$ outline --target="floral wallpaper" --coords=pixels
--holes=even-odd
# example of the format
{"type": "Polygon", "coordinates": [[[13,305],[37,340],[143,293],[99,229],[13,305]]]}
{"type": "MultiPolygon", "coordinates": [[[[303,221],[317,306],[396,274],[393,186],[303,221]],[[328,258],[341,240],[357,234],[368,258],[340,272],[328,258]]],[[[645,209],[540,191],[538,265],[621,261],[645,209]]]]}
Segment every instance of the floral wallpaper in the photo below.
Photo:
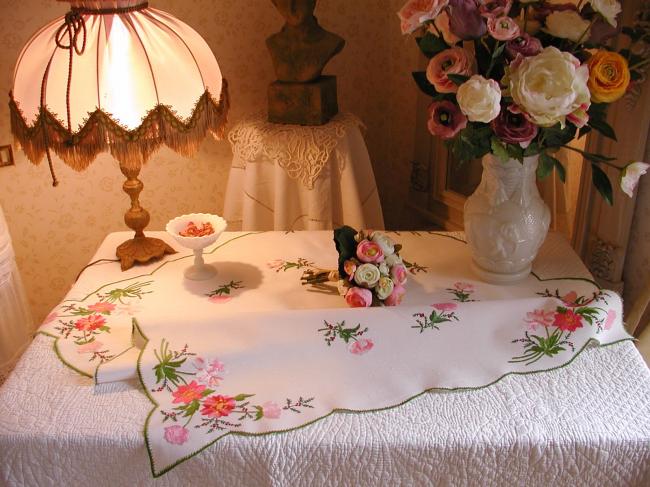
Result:
{"type": "MultiPolygon", "coordinates": [[[[126,229],[122,219],[129,200],[121,189],[123,179],[116,163],[109,155],[102,155],[86,172],[76,173],[55,159],[60,186],[53,189],[45,163],[35,168],[20,151],[15,151],[16,166],[0,169],[0,201],[10,228],[19,265],[35,318],[39,322],[68,290],[79,270],[88,262],[107,233],[126,229]]],[[[412,40],[401,36],[395,12],[401,7],[402,0],[319,0],[316,13],[322,25],[347,39],[346,48],[326,67],[326,73],[338,75],[340,109],[355,113],[367,125],[366,138],[382,199],[387,227],[399,228],[406,196],[415,134],[415,113],[417,90],[410,78],[410,71],[417,63],[417,50],[412,40]]],[[[269,0],[244,1],[240,0],[151,0],[151,6],[170,12],[196,29],[210,45],[229,84],[232,103],[230,125],[248,113],[266,109],[266,86],[275,78],[264,42],[266,37],[280,29],[283,21],[269,0]]],[[[140,174],[145,187],[141,200],[153,215],[149,229],[161,230],[170,218],[191,211],[222,212],[231,156],[228,142],[207,140],[194,160],[186,159],[166,149],[155,155],[140,174]]],[[[19,51],[34,31],[50,20],[65,13],[67,5],[53,0],[3,0],[0,6],[0,65],[6,67],[0,75],[0,91],[8,93],[11,87],[13,70],[19,51]]],[[[0,105],[0,145],[11,143],[7,103],[0,105]]]]}

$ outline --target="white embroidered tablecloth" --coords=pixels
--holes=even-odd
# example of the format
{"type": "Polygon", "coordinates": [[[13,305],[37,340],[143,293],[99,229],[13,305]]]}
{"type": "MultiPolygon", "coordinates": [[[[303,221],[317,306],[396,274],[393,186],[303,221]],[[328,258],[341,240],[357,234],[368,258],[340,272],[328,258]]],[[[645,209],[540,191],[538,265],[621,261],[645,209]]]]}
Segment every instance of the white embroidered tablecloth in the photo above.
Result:
{"type": "MultiPolygon", "coordinates": [[[[649,417],[650,378],[642,361],[629,342],[601,349],[587,350],[569,368],[526,377],[509,377],[481,391],[448,394],[426,394],[395,410],[361,415],[335,415],[307,428],[282,435],[256,438],[224,438],[205,452],[166,474],[159,482],[183,482],[183,478],[232,480],[237,483],[281,485],[312,480],[346,484],[373,483],[413,483],[479,481],[484,482],[542,484],[546,481],[608,481],[609,485],[636,484],[648,479],[650,424],[649,417]],[[571,452],[571,467],[554,465],[562,458],[566,463],[571,452]],[[497,468],[489,459],[497,457],[502,461],[497,468]],[[601,456],[603,449],[610,455],[606,462],[601,456]],[[281,439],[296,435],[297,440],[281,439]],[[209,465],[211,471],[198,471],[209,465]]],[[[130,392],[121,385],[111,384],[88,396],[70,375],[63,390],[55,393],[56,383],[49,386],[35,360],[44,347],[42,336],[28,353],[0,395],[0,458],[3,477],[10,480],[56,478],[58,472],[39,472],[39,443],[45,446],[58,438],[47,433],[31,440],[30,429],[47,430],[62,423],[64,442],[73,440],[84,446],[84,468],[75,467],[79,479],[89,479],[88,460],[104,452],[108,459],[125,459],[143,446],[141,440],[120,446],[122,432],[127,434],[146,410],[137,392],[130,392]],[[46,408],[58,419],[50,423],[35,412],[40,408],[30,405],[26,395],[37,384],[55,396],[68,395],[58,407],[49,400],[46,408]],[[72,433],[76,427],[93,434],[72,433]],[[115,408],[124,409],[118,419],[115,408]],[[123,399],[130,405],[118,408],[123,399]],[[84,425],[90,414],[95,420],[84,425]],[[15,421],[21,414],[27,421],[15,421]]],[[[551,236],[535,269],[542,278],[561,275],[588,276],[566,244],[551,236]]],[[[476,285],[475,289],[451,284],[449,293],[462,301],[486,296],[487,291],[476,285]]],[[[251,291],[232,289],[233,296],[214,294],[216,307],[226,308],[251,291]]],[[[299,274],[294,261],[284,260],[279,272],[299,274]]],[[[121,236],[112,235],[97,255],[106,254],[121,236]]],[[[144,482],[147,476],[129,472],[130,481],[144,482]]],[[[95,472],[107,471],[107,464],[93,466],[95,472]]],[[[134,458],[128,458],[129,470],[137,470],[134,458]]],[[[58,380],[67,374],[56,366],[58,380]]],[[[147,287],[130,288],[135,295],[147,287]]],[[[369,357],[380,348],[374,348],[362,357],[369,357]]],[[[116,471],[110,478],[122,479],[116,471]]],[[[338,340],[331,348],[344,345],[338,340]]],[[[403,254],[408,259],[408,243],[403,254]]]]}
{"type": "Polygon", "coordinates": [[[384,225],[380,201],[370,159],[361,130],[362,124],[357,117],[348,113],[340,113],[324,126],[303,126],[275,124],[267,122],[265,114],[258,114],[240,122],[230,131],[229,138],[233,151],[233,158],[225,197],[224,216],[232,229],[253,230],[314,230],[329,229],[346,224],[358,228],[382,229],[384,225]]]}

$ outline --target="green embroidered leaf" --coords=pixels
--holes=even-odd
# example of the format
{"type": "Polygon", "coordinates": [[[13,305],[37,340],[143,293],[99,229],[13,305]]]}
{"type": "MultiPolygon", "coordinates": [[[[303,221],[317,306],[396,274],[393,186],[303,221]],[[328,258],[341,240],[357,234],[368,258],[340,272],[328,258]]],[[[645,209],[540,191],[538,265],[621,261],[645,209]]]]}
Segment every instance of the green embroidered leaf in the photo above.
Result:
{"type": "Polygon", "coordinates": [[[185,411],[183,415],[185,417],[191,416],[192,415],[199,409],[200,405],[199,400],[195,400],[185,407],[185,411]]]}
{"type": "Polygon", "coordinates": [[[240,394],[235,396],[234,395],[233,399],[238,402],[245,400],[247,398],[252,397],[255,395],[253,394],[240,394]]]}
{"type": "Polygon", "coordinates": [[[110,327],[105,325],[99,328],[100,331],[109,333],[110,331],[110,327]]]}

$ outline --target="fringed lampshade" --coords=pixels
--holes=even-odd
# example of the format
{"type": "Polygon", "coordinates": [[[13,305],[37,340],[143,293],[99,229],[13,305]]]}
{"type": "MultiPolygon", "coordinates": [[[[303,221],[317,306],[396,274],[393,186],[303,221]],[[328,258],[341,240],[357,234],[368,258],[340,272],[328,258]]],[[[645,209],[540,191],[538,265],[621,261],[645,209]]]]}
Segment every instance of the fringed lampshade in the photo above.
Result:
{"type": "Polygon", "coordinates": [[[226,84],[213,53],[197,32],[171,15],[150,7],[143,0],[69,0],[71,11],[46,25],[29,40],[21,53],[15,70],[13,91],[10,95],[11,125],[15,140],[33,163],[37,164],[46,156],[56,185],[50,150],[75,170],[84,170],[101,152],[111,152],[127,179],[123,189],[131,196],[132,206],[125,216],[126,224],[136,232],[135,238],[121,245],[117,252],[124,270],[136,262],[146,262],[173,250],[161,241],[143,236],[143,230],[149,222],[149,215],[137,201],[143,185],[137,178],[142,165],[163,144],[185,156],[193,156],[208,132],[219,139],[223,134],[229,104],[226,84]]]}

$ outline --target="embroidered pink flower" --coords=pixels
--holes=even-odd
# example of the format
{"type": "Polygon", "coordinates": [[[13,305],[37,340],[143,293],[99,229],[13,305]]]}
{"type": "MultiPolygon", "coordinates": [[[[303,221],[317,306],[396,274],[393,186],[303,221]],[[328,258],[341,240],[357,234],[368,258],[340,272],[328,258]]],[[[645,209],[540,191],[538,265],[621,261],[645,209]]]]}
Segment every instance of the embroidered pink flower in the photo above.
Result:
{"type": "Polygon", "coordinates": [[[428,20],[433,20],[439,15],[443,8],[447,6],[449,0],[408,0],[398,13],[401,23],[401,28],[402,34],[409,34],[419,28],[421,24],[428,20]]]}
{"type": "Polygon", "coordinates": [[[345,296],[346,303],[351,307],[367,307],[371,306],[372,302],[372,292],[368,289],[357,287],[351,287],[347,292],[345,296]]]}
{"type": "Polygon", "coordinates": [[[572,307],[576,307],[581,306],[576,303],[578,296],[576,292],[575,291],[571,291],[561,298],[565,306],[572,307]]]}
{"type": "Polygon", "coordinates": [[[58,314],[57,312],[51,312],[51,313],[47,315],[42,324],[44,325],[52,322],[57,319],[59,315],[58,314]]]}
{"type": "Polygon", "coordinates": [[[465,293],[469,293],[474,292],[475,288],[475,286],[469,283],[463,282],[455,282],[453,286],[455,290],[465,293]]]}
{"type": "Polygon", "coordinates": [[[390,274],[393,281],[396,285],[404,285],[407,281],[407,276],[408,274],[405,266],[401,264],[395,264],[391,269],[390,274]]]}
{"type": "Polygon", "coordinates": [[[406,289],[400,285],[395,285],[394,289],[390,296],[384,301],[384,305],[389,306],[395,306],[400,305],[406,293],[406,289]]]}
{"type": "Polygon", "coordinates": [[[603,329],[607,330],[611,329],[612,326],[616,320],[617,316],[617,314],[615,310],[610,309],[607,313],[605,321],[603,325],[603,329]]]}
{"type": "Polygon", "coordinates": [[[113,311],[114,311],[116,307],[115,304],[110,303],[106,302],[98,302],[88,306],[89,310],[97,313],[108,314],[113,311]]]}
{"type": "Polygon", "coordinates": [[[93,353],[97,352],[103,347],[103,343],[99,341],[95,340],[91,341],[91,342],[78,346],[77,351],[77,353],[81,354],[88,353],[93,353]]]}
{"type": "Polygon", "coordinates": [[[267,266],[271,269],[275,270],[277,273],[284,265],[284,261],[280,259],[276,259],[267,263],[267,266]]]}
{"type": "Polygon", "coordinates": [[[211,303],[220,304],[224,304],[232,300],[232,296],[227,296],[213,295],[208,298],[208,299],[211,303]]]}
{"type": "Polygon", "coordinates": [[[458,306],[454,303],[437,303],[432,305],[432,307],[444,313],[456,310],[458,306]]]}
{"type": "Polygon", "coordinates": [[[542,309],[537,309],[532,312],[527,312],[526,317],[524,321],[528,324],[530,330],[535,330],[539,326],[545,327],[552,326],[554,322],[555,318],[555,312],[551,311],[545,311],[542,309]]]}
{"type": "Polygon", "coordinates": [[[269,401],[262,404],[263,417],[271,419],[277,419],[281,416],[282,410],[279,405],[271,401],[269,401]]]}
{"type": "Polygon", "coordinates": [[[224,417],[229,415],[234,409],[236,405],[234,398],[221,395],[216,395],[208,397],[203,403],[203,406],[201,410],[202,415],[214,418],[224,417]]]}
{"type": "Polygon", "coordinates": [[[173,398],[174,396],[173,404],[180,403],[188,404],[195,400],[201,399],[203,391],[207,388],[205,387],[207,386],[199,384],[194,380],[188,384],[179,386],[172,394],[173,398]]]}
{"type": "Polygon", "coordinates": [[[379,263],[384,260],[384,256],[383,252],[378,244],[369,240],[362,240],[358,245],[356,251],[358,259],[362,262],[367,263],[379,263]]]}
{"type": "Polygon", "coordinates": [[[570,310],[555,313],[553,325],[564,331],[568,331],[572,332],[579,328],[583,327],[582,320],[582,316],[570,310]]]}
{"type": "Polygon", "coordinates": [[[350,353],[357,355],[361,355],[366,353],[371,350],[374,346],[373,340],[364,338],[360,338],[350,344],[348,348],[350,353]]]}
{"type": "Polygon", "coordinates": [[[173,425],[165,428],[164,431],[164,438],[168,443],[177,445],[181,445],[187,442],[189,438],[189,431],[185,427],[178,425],[173,425]]]}
{"type": "Polygon", "coordinates": [[[75,328],[81,331],[91,332],[106,325],[106,320],[100,315],[93,314],[89,316],[81,318],[75,322],[75,328]]]}
{"type": "Polygon", "coordinates": [[[426,74],[427,79],[439,93],[456,93],[458,90],[458,85],[447,77],[448,74],[454,74],[466,76],[470,76],[473,72],[474,58],[470,52],[460,47],[455,47],[445,50],[432,57],[427,67],[426,74]]]}
{"type": "Polygon", "coordinates": [[[504,16],[502,17],[494,17],[488,18],[487,23],[488,31],[493,38],[500,41],[510,41],[520,36],[520,29],[517,23],[510,17],[504,16]]]}

